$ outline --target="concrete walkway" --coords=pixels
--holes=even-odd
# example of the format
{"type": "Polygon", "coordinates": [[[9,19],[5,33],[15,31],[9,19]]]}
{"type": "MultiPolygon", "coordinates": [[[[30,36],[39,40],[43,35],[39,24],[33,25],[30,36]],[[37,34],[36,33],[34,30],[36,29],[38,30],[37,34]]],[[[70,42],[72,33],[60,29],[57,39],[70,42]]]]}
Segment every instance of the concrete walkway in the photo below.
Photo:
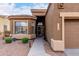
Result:
{"type": "Polygon", "coordinates": [[[32,47],[31,48],[28,54],[28,56],[51,56],[45,52],[44,47],[44,42],[43,38],[38,38],[36,39],[35,40],[32,47]]]}
{"type": "Polygon", "coordinates": [[[79,49],[65,49],[65,54],[68,56],[79,56],[79,49]]]}

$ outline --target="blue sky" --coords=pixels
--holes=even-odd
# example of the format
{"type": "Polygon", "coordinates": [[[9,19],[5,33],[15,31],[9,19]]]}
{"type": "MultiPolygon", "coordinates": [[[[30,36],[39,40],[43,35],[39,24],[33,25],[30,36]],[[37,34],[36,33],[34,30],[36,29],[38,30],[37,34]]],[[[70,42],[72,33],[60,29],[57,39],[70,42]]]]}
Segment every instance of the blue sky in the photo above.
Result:
{"type": "Polygon", "coordinates": [[[33,3],[16,3],[16,7],[28,6],[33,6],[33,3]]]}
{"type": "Polygon", "coordinates": [[[0,3],[0,15],[32,15],[31,10],[32,9],[47,9],[48,5],[47,3],[0,3]]]}
{"type": "Polygon", "coordinates": [[[16,3],[16,8],[19,8],[25,6],[32,8],[36,6],[38,6],[38,8],[43,7],[44,8],[45,6],[45,8],[49,5],[46,3],[16,3]]]}

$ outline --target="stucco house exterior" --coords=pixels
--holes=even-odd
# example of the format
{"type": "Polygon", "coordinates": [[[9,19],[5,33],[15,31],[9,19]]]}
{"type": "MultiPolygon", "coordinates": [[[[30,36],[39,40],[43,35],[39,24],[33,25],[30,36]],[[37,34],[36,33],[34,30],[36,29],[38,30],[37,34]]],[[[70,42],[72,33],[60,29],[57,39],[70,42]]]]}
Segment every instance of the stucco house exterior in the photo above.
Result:
{"type": "Polygon", "coordinates": [[[31,39],[31,38],[35,38],[39,36],[39,31],[42,34],[49,43],[51,47],[54,51],[64,51],[66,47],[67,48],[79,48],[79,3],[50,3],[47,9],[34,9],[30,10],[32,11],[32,16],[28,15],[12,15],[7,17],[5,16],[0,16],[0,32],[3,32],[7,30],[7,31],[11,31],[11,34],[13,34],[13,37],[18,37],[18,35],[17,34],[25,36],[31,39]]]}
{"type": "Polygon", "coordinates": [[[21,36],[25,36],[29,38],[30,39],[35,38],[36,34],[35,36],[35,24],[36,18],[34,16],[26,15],[16,15],[12,16],[9,16],[8,19],[10,22],[10,30],[12,34],[15,34],[13,36],[19,37],[17,36],[18,34],[21,36]],[[20,35],[20,34],[21,34],[22,35],[20,35]]]}
{"type": "Polygon", "coordinates": [[[15,38],[19,39],[23,37],[26,37],[30,39],[35,38],[36,38],[36,30],[38,22],[37,24],[36,21],[38,17],[39,17],[39,18],[43,16],[45,16],[46,10],[47,9],[32,9],[31,12],[32,10],[32,15],[8,15],[10,16],[4,15],[6,16],[1,15],[0,18],[0,29],[1,27],[0,31],[3,35],[1,36],[3,36],[5,31],[10,31],[12,37],[15,38]]]}
{"type": "Polygon", "coordinates": [[[35,36],[35,23],[36,17],[28,15],[13,15],[9,16],[1,16],[0,19],[0,31],[3,35],[5,31],[10,31],[12,36],[12,37],[20,39],[20,38],[24,37],[28,37],[30,39],[35,38],[36,34],[35,36]]]}
{"type": "Polygon", "coordinates": [[[2,33],[7,29],[7,31],[10,31],[10,22],[6,16],[0,16],[0,32],[2,33]],[[6,27],[7,25],[7,28],[6,27]]]}
{"type": "Polygon", "coordinates": [[[79,3],[53,3],[49,4],[45,19],[46,27],[46,35],[47,39],[51,46],[54,51],[64,51],[65,48],[79,48],[79,3]]]}

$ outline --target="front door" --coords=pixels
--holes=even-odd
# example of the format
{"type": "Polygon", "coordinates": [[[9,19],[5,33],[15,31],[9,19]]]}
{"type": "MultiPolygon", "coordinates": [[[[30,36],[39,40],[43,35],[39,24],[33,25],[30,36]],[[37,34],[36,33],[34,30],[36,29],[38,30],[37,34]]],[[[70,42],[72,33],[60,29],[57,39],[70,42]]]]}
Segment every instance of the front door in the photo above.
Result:
{"type": "Polygon", "coordinates": [[[40,25],[38,26],[37,27],[37,37],[42,37],[44,34],[44,26],[40,25]]]}

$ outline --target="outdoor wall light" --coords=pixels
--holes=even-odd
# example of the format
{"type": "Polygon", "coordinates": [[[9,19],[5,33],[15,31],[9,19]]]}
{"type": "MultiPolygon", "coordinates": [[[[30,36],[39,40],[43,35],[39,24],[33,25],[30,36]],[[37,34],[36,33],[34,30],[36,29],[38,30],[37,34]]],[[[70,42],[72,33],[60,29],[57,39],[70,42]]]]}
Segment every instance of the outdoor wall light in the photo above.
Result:
{"type": "Polygon", "coordinates": [[[58,9],[64,9],[64,3],[58,3],[57,7],[58,5],[58,9]]]}
{"type": "Polygon", "coordinates": [[[57,23],[57,29],[59,32],[60,28],[60,23],[57,23]]]}

